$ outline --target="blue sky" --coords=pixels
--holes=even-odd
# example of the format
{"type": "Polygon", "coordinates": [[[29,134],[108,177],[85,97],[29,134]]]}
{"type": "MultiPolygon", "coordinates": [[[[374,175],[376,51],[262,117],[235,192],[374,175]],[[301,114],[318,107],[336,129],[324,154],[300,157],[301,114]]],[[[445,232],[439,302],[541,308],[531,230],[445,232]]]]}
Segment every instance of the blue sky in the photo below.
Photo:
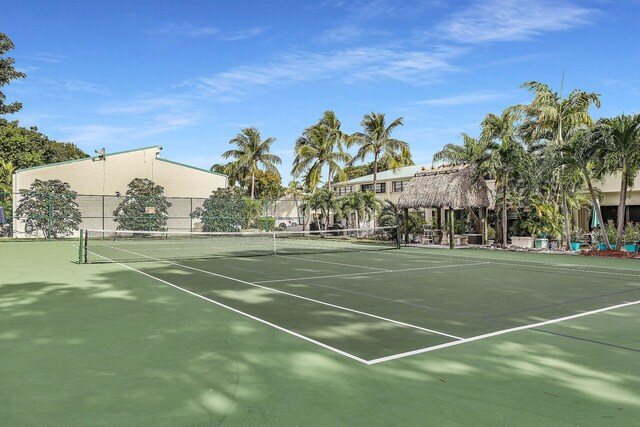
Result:
{"type": "Polygon", "coordinates": [[[163,157],[207,168],[221,159],[221,153],[230,148],[228,141],[244,127],[257,126],[264,137],[276,137],[273,152],[281,156],[284,182],[288,181],[295,139],[328,109],[334,110],[348,133],[358,131],[364,113],[383,112],[391,119],[403,116],[406,124],[393,135],[410,143],[416,163],[430,163],[432,154],[447,142],[459,143],[461,131],[477,136],[481,119],[489,112],[498,113],[511,104],[528,102],[530,95],[518,86],[533,79],[559,89],[564,69],[566,90],[577,88],[602,94],[602,108],[593,111],[594,117],[640,112],[640,0],[616,1],[526,1],[504,0],[468,1],[212,1],[35,1],[3,2],[0,28],[17,46],[10,54],[28,77],[3,88],[9,101],[21,100],[24,110],[8,118],[19,119],[24,126],[36,126],[52,139],[74,142],[88,153],[103,146],[112,152],[158,144],[164,146],[163,157]]]}

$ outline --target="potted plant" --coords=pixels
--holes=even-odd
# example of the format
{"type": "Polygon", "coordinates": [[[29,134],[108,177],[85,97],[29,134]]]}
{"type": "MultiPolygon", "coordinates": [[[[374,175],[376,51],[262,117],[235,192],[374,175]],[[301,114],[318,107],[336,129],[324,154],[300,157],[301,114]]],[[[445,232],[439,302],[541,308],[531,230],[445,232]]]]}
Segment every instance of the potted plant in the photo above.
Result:
{"type": "Polygon", "coordinates": [[[623,240],[625,244],[625,250],[628,252],[638,252],[638,242],[640,239],[640,224],[635,224],[630,222],[627,223],[623,233],[623,240]]]}
{"type": "Polygon", "coordinates": [[[571,247],[572,251],[578,251],[580,248],[581,243],[580,240],[583,236],[583,232],[582,228],[574,226],[571,231],[571,247]]]}
{"type": "Polygon", "coordinates": [[[495,243],[496,231],[494,227],[488,226],[487,229],[487,235],[488,243],[489,245],[493,245],[495,243]]]}
{"type": "Polygon", "coordinates": [[[617,238],[617,230],[613,220],[610,219],[605,226],[605,231],[611,247],[612,249],[616,249],[616,244],[613,242],[616,242],[617,238]]]}
{"type": "Polygon", "coordinates": [[[603,237],[600,228],[594,228],[591,232],[594,244],[596,244],[598,248],[598,250],[606,250],[606,246],[603,242],[603,237]]]}

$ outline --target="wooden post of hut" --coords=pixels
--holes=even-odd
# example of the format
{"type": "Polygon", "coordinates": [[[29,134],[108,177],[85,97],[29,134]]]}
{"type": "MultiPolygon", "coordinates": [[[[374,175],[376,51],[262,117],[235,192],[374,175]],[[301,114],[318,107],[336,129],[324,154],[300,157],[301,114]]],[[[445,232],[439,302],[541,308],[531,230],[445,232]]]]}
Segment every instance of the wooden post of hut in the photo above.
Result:
{"type": "Polygon", "coordinates": [[[449,207],[449,243],[450,249],[454,249],[454,226],[455,216],[453,207],[449,207]]]}
{"type": "Polygon", "coordinates": [[[488,239],[487,238],[487,208],[485,207],[481,207],[479,211],[480,215],[481,223],[481,244],[484,245],[486,244],[488,239]]]}
{"type": "Polygon", "coordinates": [[[409,240],[409,213],[408,208],[404,208],[404,216],[405,220],[404,225],[404,239],[405,247],[409,240]]]}

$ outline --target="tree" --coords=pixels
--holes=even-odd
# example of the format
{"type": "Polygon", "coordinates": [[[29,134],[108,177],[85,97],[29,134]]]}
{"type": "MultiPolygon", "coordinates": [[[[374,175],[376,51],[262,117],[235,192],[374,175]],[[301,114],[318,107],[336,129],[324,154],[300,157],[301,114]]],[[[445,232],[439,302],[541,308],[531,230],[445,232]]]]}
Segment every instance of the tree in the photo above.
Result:
{"type": "Polygon", "coordinates": [[[5,162],[3,159],[0,159],[0,193],[12,193],[12,176],[15,170],[15,168],[10,161],[5,162]]]}
{"type": "MultiPolygon", "coordinates": [[[[22,72],[17,71],[14,66],[15,60],[10,57],[4,57],[4,55],[15,47],[11,40],[3,33],[0,33],[0,88],[8,84],[13,80],[26,78],[26,74],[22,72]]],[[[16,101],[6,105],[6,95],[0,90],[0,115],[12,114],[18,111],[22,108],[22,104],[16,101]]]]}
{"type": "Polygon", "coordinates": [[[52,163],[84,158],[89,156],[72,143],[64,143],[49,139],[48,137],[37,131],[37,128],[27,129],[20,126],[18,121],[8,121],[4,118],[0,118],[0,159],[12,163],[16,169],[20,169],[52,163]]]}
{"type": "Polygon", "coordinates": [[[313,193],[304,197],[301,208],[305,211],[314,211],[315,218],[321,229],[326,229],[329,223],[330,212],[338,207],[337,206],[338,198],[334,192],[328,189],[319,189],[313,193]],[[322,224],[320,220],[318,213],[319,211],[322,218],[322,224]]]}
{"type": "Polygon", "coordinates": [[[25,222],[25,230],[41,231],[46,238],[57,238],[70,235],[77,229],[82,219],[78,204],[76,202],[77,193],[71,189],[69,184],[60,180],[50,180],[46,181],[35,179],[28,190],[24,189],[20,190],[20,200],[15,212],[15,216],[25,222]]]}
{"type": "Polygon", "coordinates": [[[502,232],[502,243],[506,245],[508,236],[507,227],[507,196],[510,176],[515,173],[518,167],[519,160],[523,154],[523,148],[517,134],[517,126],[518,114],[510,109],[505,109],[500,116],[491,113],[486,116],[481,123],[481,139],[487,144],[492,153],[491,162],[491,168],[494,172],[496,179],[496,188],[501,190],[502,232]]]}
{"type": "Polygon", "coordinates": [[[276,165],[281,164],[281,159],[276,155],[269,153],[271,146],[276,139],[271,137],[262,141],[259,130],[254,127],[243,129],[238,135],[229,141],[230,144],[235,144],[237,149],[230,150],[223,153],[223,158],[231,158],[235,159],[229,167],[230,172],[246,171],[246,176],[251,176],[251,198],[255,199],[255,173],[262,167],[264,170],[278,173],[276,165]]]}
{"type": "Polygon", "coordinates": [[[260,209],[260,203],[246,197],[242,190],[236,187],[231,187],[223,189],[218,189],[212,192],[208,199],[204,201],[202,207],[196,208],[192,215],[195,218],[201,219],[203,225],[202,229],[206,232],[236,232],[249,226],[253,219],[259,215],[260,209]]]}
{"type": "Polygon", "coordinates": [[[609,173],[619,172],[621,176],[620,196],[618,210],[616,248],[620,251],[625,221],[627,190],[633,186],[634,178],[640,170],[640,114],[623,115],[612,118],[600,119],[595,128],[595,137],[602,148],[603,161],[605,170],[609,173]]]}
{"type": "Polygon", "coordinates": [[[224,164],[217,163],[212,165],[210,169],[213,172],[221,173],[227,175],[228,179],[228,186],[234,186],[237,184],[246,189],[247,173],[247,167],[240,167],[234,162],[229,162],[224,164]]]}
{"type": "Polygon", "coordinates": [[[602,237],[607,249],[611,249],[610,243],[608,239],[601,210],[593,184],[593,180],[602,178],[603,172],[603,166],[601,160],[602,147],[599,144],[596,134],[593,129],[583,128],[575,131],[570,134],[565,146],[561,147],[564,152],[562,159],[567,168],[581,172],[587,185],[594,211],[597,216],[602,237]]]}
{"type": "Polygon", "coordinates": [[[361,125],[364,129],[364,132],[359,132],[352,135],[349,139],[349,146],[355,144],[360,147],[352,160],[359,160],[363,161],[368,155],[373,155],[373,191],[375,192],[377,181],[378,166],[380,161],[387,161],[391,168],[395,169],[406,164],[411,158],[409,145],[405,142],[397,139],[391,138],[391,133],[399,126],[403,125],[403,118],[401,117],[395,120],[387,126],[386,121],[385,114],[379,113],[372,113],[364,116],[361,125]]]}
{"type": "Polygon", "coordinates": [[[285,190],[282,184],[282,179],[280,175],[271,171],[264,171],[258,170],[255,175],[255,194],[256,198],[267,199],[276,199],[280,197],[284,194],[285,190]]]}
{"type": "Polygon", "coordinates": [[[354,220],[350,228],[361,228],[362,221],[370,221],[374,216],[380,204],[380,203],[375,196],[374,193],[357,191],[349,193],[339,198],[338,202],[339,212],[349,220],[352,215],[354,216],[354,220]]]}
{"type": "Polygon", "coordinates": [[[296,156],[293,163],[292,174],[296,178],[304,175],[305,185],[313,189],[317,188],[322,179],[322,170],[326,166],[328,171],[327,182],[327,188],[331,190],[331,178],[333,176],[341,181],[347,178],[341,165],[350,161],[350,155],[343,150],[346,136],[340,129],[341,124],[332,111],[326,111],[318,123],[306,129],[300,137],[296,140],[295,147],[296,156]]]}
{"type": "Polygon", "coordinates": [[[285,188],[286,195],[293,197],[296,208],[296,212],[298,213],[298,224],[303,224],[303,231],[305,228],[305,223],[304,225],[300,216],[300,208],[298,200],[304,193],[304,188],[300,182],[296,180],[289,181],[289,183],[286,189],[285,188]]]}
{"type": "Polygon", "coordinates": [[[135,178],[128,185],[128,189],[125,196],[113,213],[114,217],[114,221],[118,224],[117,229],[123,230],[166,231],[168,215],[168,209],[172,204],[168,201],[164,195],[164,188],[148,179],[135,178]],[[152,212],[147,212],[147,208],[152,208],[152,212]]]}
{"type": "MultiPolygon", "coordinates": [[[[562,98],[562,87],[560,94],[551,90],[548,85],[534,81],[530,81],[521,85],[534,94],[534,98],[530,104],[516,106],[515,109],[525,115],[522,130],[525,139],[534,142],[541,141],[543,145],[563,145],[567,134],[582,126],[591,126],[593,122],[589,114],[589,108],[592,104],[599,108],[600,104],[599,95],[595,93],[589,93],[579,90],[573,90],[566,98],[562,98]]],[[[566,197],[566,188],[560,188],[562,202],[567,246],[570,250],[570,242],[569,213],[566,197]]],[[[560,177],[556,175],[556,180],[560,187],[560,177]]],[[[562,175],[562,167],[556,172],[562,175]]],[[[557,151],[562,154],[562,149],[557,151]]]]}

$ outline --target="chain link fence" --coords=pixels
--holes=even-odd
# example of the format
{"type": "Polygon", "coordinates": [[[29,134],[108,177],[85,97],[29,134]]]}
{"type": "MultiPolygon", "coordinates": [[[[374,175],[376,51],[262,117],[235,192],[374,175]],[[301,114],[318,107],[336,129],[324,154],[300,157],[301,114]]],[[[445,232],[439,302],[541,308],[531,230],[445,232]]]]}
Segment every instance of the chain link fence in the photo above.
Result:
{"type": "Polygon", "coordinates": [[[92,229],[109,230],[133,228],[137,230],[152,230],[160,228],[164,230],[177,232],[214,231],[271,230],[277,227],[284,229],[301,229],[304,222],[303,212],[299,208],[301,199],[289,198],[259,200],[241,199],[222,199],[183,197],[140,197],[101,195],[81,195],[43,194],[38,195],[36,202],[27,199],[23,193],[0,193],[0,206],[4,214],[4,224],[0,213],[0,237],[33,238],[43,238],[76,237],[81,229],[92,229]],[[69,227],[68,220],[70,215],[68,207],[71,202],[79,213],[80,222],[69,227]],[[61,233],[59,229],[64,226],[66,220],[66,229],[61,233]]]}

